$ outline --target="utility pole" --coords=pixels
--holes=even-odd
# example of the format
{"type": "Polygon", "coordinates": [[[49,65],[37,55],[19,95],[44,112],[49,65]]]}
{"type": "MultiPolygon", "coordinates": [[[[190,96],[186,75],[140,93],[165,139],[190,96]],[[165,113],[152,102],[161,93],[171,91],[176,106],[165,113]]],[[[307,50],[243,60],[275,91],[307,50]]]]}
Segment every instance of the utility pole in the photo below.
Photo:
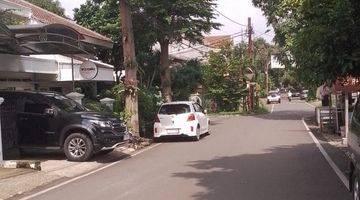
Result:
{"type": "Polygon", "coordinates": [[[138,66],[136,61],[135,52],[135,47],[133,31],[132,19],[131,14],[131,10],[126,0],[120,0],[121,27],[123,38],[122,37],[123,47],[124,60],[125,72],[125,80],[124,82],[126,90],[125,95],[125,112],[131,116],[127,120],[127,125],[129,126],[130,130],[134,136],[140,136],[139,131],[138,101],[138,87],[137,72],[138,66]]]}
{"type": "Polygon", "coordinates": [[[269,67],[270,63],[266,62],[265,65],[265,71],[264,69],[265,73],[265,84],[266,94],[268,94],[269,90],[269,73],[268,75],[269,71],[269,67]]]}
{"type": "Polygon", "coordinates": [[[248,54],[250,59],[250,63],[252,63],[253,46],[252,41],[252,33],[253,31],[251,21],[251,17],[249,17],[248,20],[248,29],[247,27],[248,31],[248,54]]]}
{"type": "MultiPolygon", "coordinates": [[[[249,16],[248,21],[248,50],[249,62],[251,66],[250,68],[252,69],[253,68],[252,63],[253,65],[253,48],[252,35],[253,31],[251,23],[251,19],[249,16]]],[[[249,87],[249,111],[253,111],[254,105],[254,86],[252,82],[252,80],[250,80],[249,87]]]]}

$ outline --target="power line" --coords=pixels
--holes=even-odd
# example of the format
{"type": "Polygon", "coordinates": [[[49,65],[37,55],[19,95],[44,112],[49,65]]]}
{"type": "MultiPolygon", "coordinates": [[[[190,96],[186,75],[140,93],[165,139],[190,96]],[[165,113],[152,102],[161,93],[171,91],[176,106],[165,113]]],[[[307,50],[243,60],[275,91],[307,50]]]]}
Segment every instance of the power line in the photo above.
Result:
{"type": "MultiPolygon", "coordinates": [[[[232,22],[238,25],[242,26],[247,27],[247,25],[241,23],[234,20],[229,17],[228,17],[224,14],[218,10],[214,7],[213,8],[214,10],[222,16],[232,22]]],[[[270,35],[265,32],[266,33],[263,33],[254,29],[252,29],[256,32],[260,34],[257,36],[266,35],[270,37],[274,37],[270,35]]]]}
{"type": "MultiPolygon", "coordinates": [[[[179,42],[182,44],[188,46],[188,47],[183,49],[180,51],[173,51],[169,53],[171,54],[175,53],[179,54],[182,54],[190,52],[191,50],[195,50],[201,53],[208,53],[207,51],[199,50],[198,48],[202,46],[205,47],[211,48],[213,49],[214,47],[210,45],[214,45],[219,44],[225,40],[226,39],[222,38],[217,40],[216,41],[216,42],[211,43],[207,45],[203,44],[200,44],[196,46],[191,46],[182,42],[179,42]]],[[[235,35],[230,38],[233,39],[244,35],[244,33],[236,35],[235,35]]]]}
{"type": "Polygon", "coordinates": [[[222,16],[232,22],[238,25],[242,26],[247,27],[247,25],[242,24],[228,17],[214,7],[213,8],[214,10],[222,16]]]}

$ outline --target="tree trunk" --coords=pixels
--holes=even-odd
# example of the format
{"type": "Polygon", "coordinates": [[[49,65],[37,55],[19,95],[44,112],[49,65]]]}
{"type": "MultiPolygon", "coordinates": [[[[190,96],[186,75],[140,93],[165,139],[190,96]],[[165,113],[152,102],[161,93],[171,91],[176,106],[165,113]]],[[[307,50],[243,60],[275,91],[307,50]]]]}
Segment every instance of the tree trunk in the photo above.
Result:
{"type": "Polygon", "coordinates": [[[169,41],[167,40],[165,40],[160,42],[161,49],[160,60],[161,74],[160,72],[161,82],[161,89],[163,97],[164,98],[165,102],[171,102],[172,100],[171,80],[170,62],[169,59],[169,41]]]}
{"type": "Polygon", "coordinates": [[[138,68],[135,55],[135,48],[133,30],[131,14],[131,11],[129,6],[125,0],[120,0],[120,9],[122,29],[123,41],[122,39],[123,45],[124,62],[125,70],[125,79],[124,83],[126,88],[125,97],[125,109],[126,115],[129,115],[129,118],[127,119],[127,123],[131,131],[134,136],[140,136],[139,131],[138,103],[138,91],[137,68],[138,68]]]}

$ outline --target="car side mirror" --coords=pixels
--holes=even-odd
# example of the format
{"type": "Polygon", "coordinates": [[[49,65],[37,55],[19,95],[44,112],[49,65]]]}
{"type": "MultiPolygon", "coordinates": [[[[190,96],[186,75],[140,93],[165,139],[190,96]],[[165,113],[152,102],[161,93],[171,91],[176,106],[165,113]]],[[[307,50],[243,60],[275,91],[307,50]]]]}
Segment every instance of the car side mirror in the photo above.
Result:
{"type": "Polygon", "coordinates": [[[55,116],[56,114],[56,112],[54,108],[45,108],[44,113],[46,115],[51,116],[55,116]]]}
{"type": "Polygon", "coordinates": [[[203,113],[206,114],[208,113],[207,110],[204,110],[203,113]]]}

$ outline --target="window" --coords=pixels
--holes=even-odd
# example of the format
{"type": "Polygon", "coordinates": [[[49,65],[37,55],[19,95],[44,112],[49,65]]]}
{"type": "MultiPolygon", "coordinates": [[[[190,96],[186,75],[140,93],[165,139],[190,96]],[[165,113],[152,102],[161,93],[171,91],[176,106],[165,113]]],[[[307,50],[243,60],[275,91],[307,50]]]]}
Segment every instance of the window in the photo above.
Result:
{"type": "Polygon", "coordinates": [[[73,100],[61,95],[54,94],[48,93],[50,94],[45,94],[45,95],[50,102],[51,102],[57,107],[62,110],[66,112],[71,112],[69,113],[76,112],[81,112],[86,111],[85,107],[84,107],[73,100]]]}
{"type": "Polygon", "coordinates": [[[24,112],[27,113],[44,114],[45,109],[49,107],[48,105],[35,102],[31,100],[27,99],[25,102],[24,107],[24,112]]]}
{"type": "Polygon", "coordinates": [[[160,109],[159,114],[169,115],[174,114],[178,114],[189,113],[190,111],[190,106],[186,104],[169,104],[167,105],[163,105],[160,109]]]}

